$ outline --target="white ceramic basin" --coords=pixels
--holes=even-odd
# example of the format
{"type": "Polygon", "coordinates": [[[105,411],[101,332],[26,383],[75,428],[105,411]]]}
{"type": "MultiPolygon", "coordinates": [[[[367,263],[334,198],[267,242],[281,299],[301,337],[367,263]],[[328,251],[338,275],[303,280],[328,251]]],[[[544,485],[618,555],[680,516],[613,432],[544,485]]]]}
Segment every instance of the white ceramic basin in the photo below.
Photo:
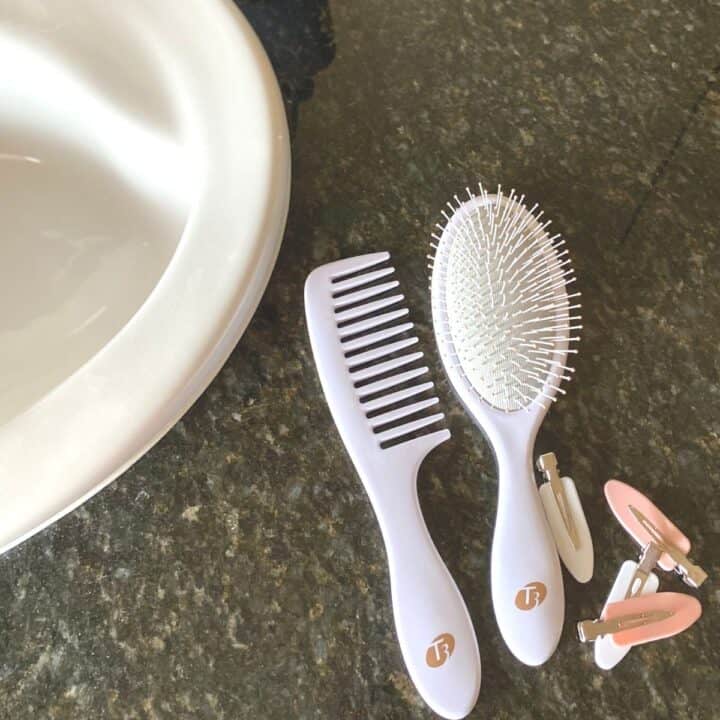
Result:
{"type": "Polygon", "coordinates": [[[122,472],[170,428],[215,376],[249,322],[269,278],[284,230],[289,194],[289,143],[284,111],[273,71],[254,33],[230,0],[126,0],[119,4],[85,0],[0,0],[0,443],[0,553],[72,509],[122,472]]]}

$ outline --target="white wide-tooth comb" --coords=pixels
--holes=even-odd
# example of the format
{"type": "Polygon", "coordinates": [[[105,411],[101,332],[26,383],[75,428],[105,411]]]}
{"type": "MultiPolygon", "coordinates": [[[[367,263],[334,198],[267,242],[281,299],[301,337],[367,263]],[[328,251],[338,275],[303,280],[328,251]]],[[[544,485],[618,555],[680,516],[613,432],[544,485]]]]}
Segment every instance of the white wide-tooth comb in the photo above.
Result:
{"type": "Polygon", "coordinates": [[[433,386],[427,379],[428,367],[418,365],[423,355],[414,348],[418,338],[407,336],[413,325],[407,322],[408,310],[401,306],[404,296],[396,292],[398,283],[390,278],[394,268],[373,269],[389,260],[389,253],[377,253],[331,263],[312,271],[305,285],[306,316],[313,352],[325,396],[341,436],[366,489],[381,528],[388,557],[394,618],[401,650],[410,675],[422,697],[435,712],[447,718],[464,718],[474,706],[480,689],[481,666],[477,642],[468,611],[458,589],[432,541],[421,514],[416,487],[417,472],[426,454],[451,436],[447,429],[436,429],[443,413],[432,412],[439,399],[426,396],[433,386]]]}

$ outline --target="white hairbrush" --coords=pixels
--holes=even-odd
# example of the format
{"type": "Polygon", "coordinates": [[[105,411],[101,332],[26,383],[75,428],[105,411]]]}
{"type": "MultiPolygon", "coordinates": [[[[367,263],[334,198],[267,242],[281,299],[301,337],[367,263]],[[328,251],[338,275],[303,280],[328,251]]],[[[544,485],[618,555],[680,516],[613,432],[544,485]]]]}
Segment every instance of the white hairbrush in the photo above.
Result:
{"type": "Polygon", "coordinates": [[[537,666],[550,658],[558,643],[564,619],[564,590],[556,545],[536,485],[532,463],[532,451],[539,426],[562,381],[573,371],[566,364],[570,344],[578,339],[571,334],[580,328],[572,299],[580,293],[569,294],[567,288],[574,278],[564,241],[546,232],[550,222],[541,222],[542,212],[535,214],[537,206],[528,210],[515,193],[490,195],[480,186],[479,196],[472,193],[442,213],[446,221],[433,241],[434,254],[431,258],[431,294],[434,329],[443,365],[459,398],[487,436],[495,452],[499,471],[499,497],[491,560],[492,598],[498,625],[511,652],[524,663],[537,666]]]}

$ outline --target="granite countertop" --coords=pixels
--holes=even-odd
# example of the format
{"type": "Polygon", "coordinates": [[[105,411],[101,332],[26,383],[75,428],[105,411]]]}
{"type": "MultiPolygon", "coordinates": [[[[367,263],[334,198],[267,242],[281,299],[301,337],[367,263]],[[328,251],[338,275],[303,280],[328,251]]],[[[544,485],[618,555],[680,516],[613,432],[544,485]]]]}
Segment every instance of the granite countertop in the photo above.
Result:
{"type": "Polygon", "coordinates": [[[483,688],[473,719],[720,718],[720,565],[720,322],[720,5],[709,2],[545,0],[541,2],[323,2],[242,2],[277,67],[293,130],[294,182],[287,233],[274,275],[255,319],[220,375],[182,421],[124,476],[74,513],[0,559],[0,719],[58,719],[431,718],[406,675],[394,634],[383,545],[369,504],[331,421],[311,359],[301,303],[303,280],[316,264],[381,248],[391,250],[447,409],[453,437],[426,460],[418,486],[428,525],[468,603],[477,630],[483,661],[483,688]],[[568,240],[583,293],[585,324],[575,379],[542,428],[536,451],[554,450],[583,496],[597,549],[595,578],[583,587],[566,578],[567,610],[563,637],[555,657],[539,669],[523,667],[507,651],[494,624],[489,587],[489,552],[496,502],[496,473],[492,454],[444,382],[431,336],[424,259],[429,233],[445,200],[476,181],[518,188],[541,206],[568,240]],[[609,674],[594,667],[591,648],[575,641],[574,621],[597,615],[619,563],[635,550],[608,511],[601,487],[610,476],[624,479],[650,495],[694,541],[695,555],[711,576],[697,593],[668,577],[663,589],[690,592],[702,600],[705,615],[692,629],[673,639],[639,648],[609,674]]]}

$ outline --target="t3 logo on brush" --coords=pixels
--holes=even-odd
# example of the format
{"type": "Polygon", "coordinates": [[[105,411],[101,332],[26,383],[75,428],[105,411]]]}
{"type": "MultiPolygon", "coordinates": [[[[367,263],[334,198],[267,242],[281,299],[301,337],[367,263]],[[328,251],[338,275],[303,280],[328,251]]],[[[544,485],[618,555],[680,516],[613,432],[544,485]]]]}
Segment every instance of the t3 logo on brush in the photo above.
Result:
{"type": "Polygon", "coordinates": [[[521,610],[531,610],[541,605],[547,595],[547,587],[541,582],[531,582],[520,589],[517,594],[515,600],[516,607],[521,610]]]}

